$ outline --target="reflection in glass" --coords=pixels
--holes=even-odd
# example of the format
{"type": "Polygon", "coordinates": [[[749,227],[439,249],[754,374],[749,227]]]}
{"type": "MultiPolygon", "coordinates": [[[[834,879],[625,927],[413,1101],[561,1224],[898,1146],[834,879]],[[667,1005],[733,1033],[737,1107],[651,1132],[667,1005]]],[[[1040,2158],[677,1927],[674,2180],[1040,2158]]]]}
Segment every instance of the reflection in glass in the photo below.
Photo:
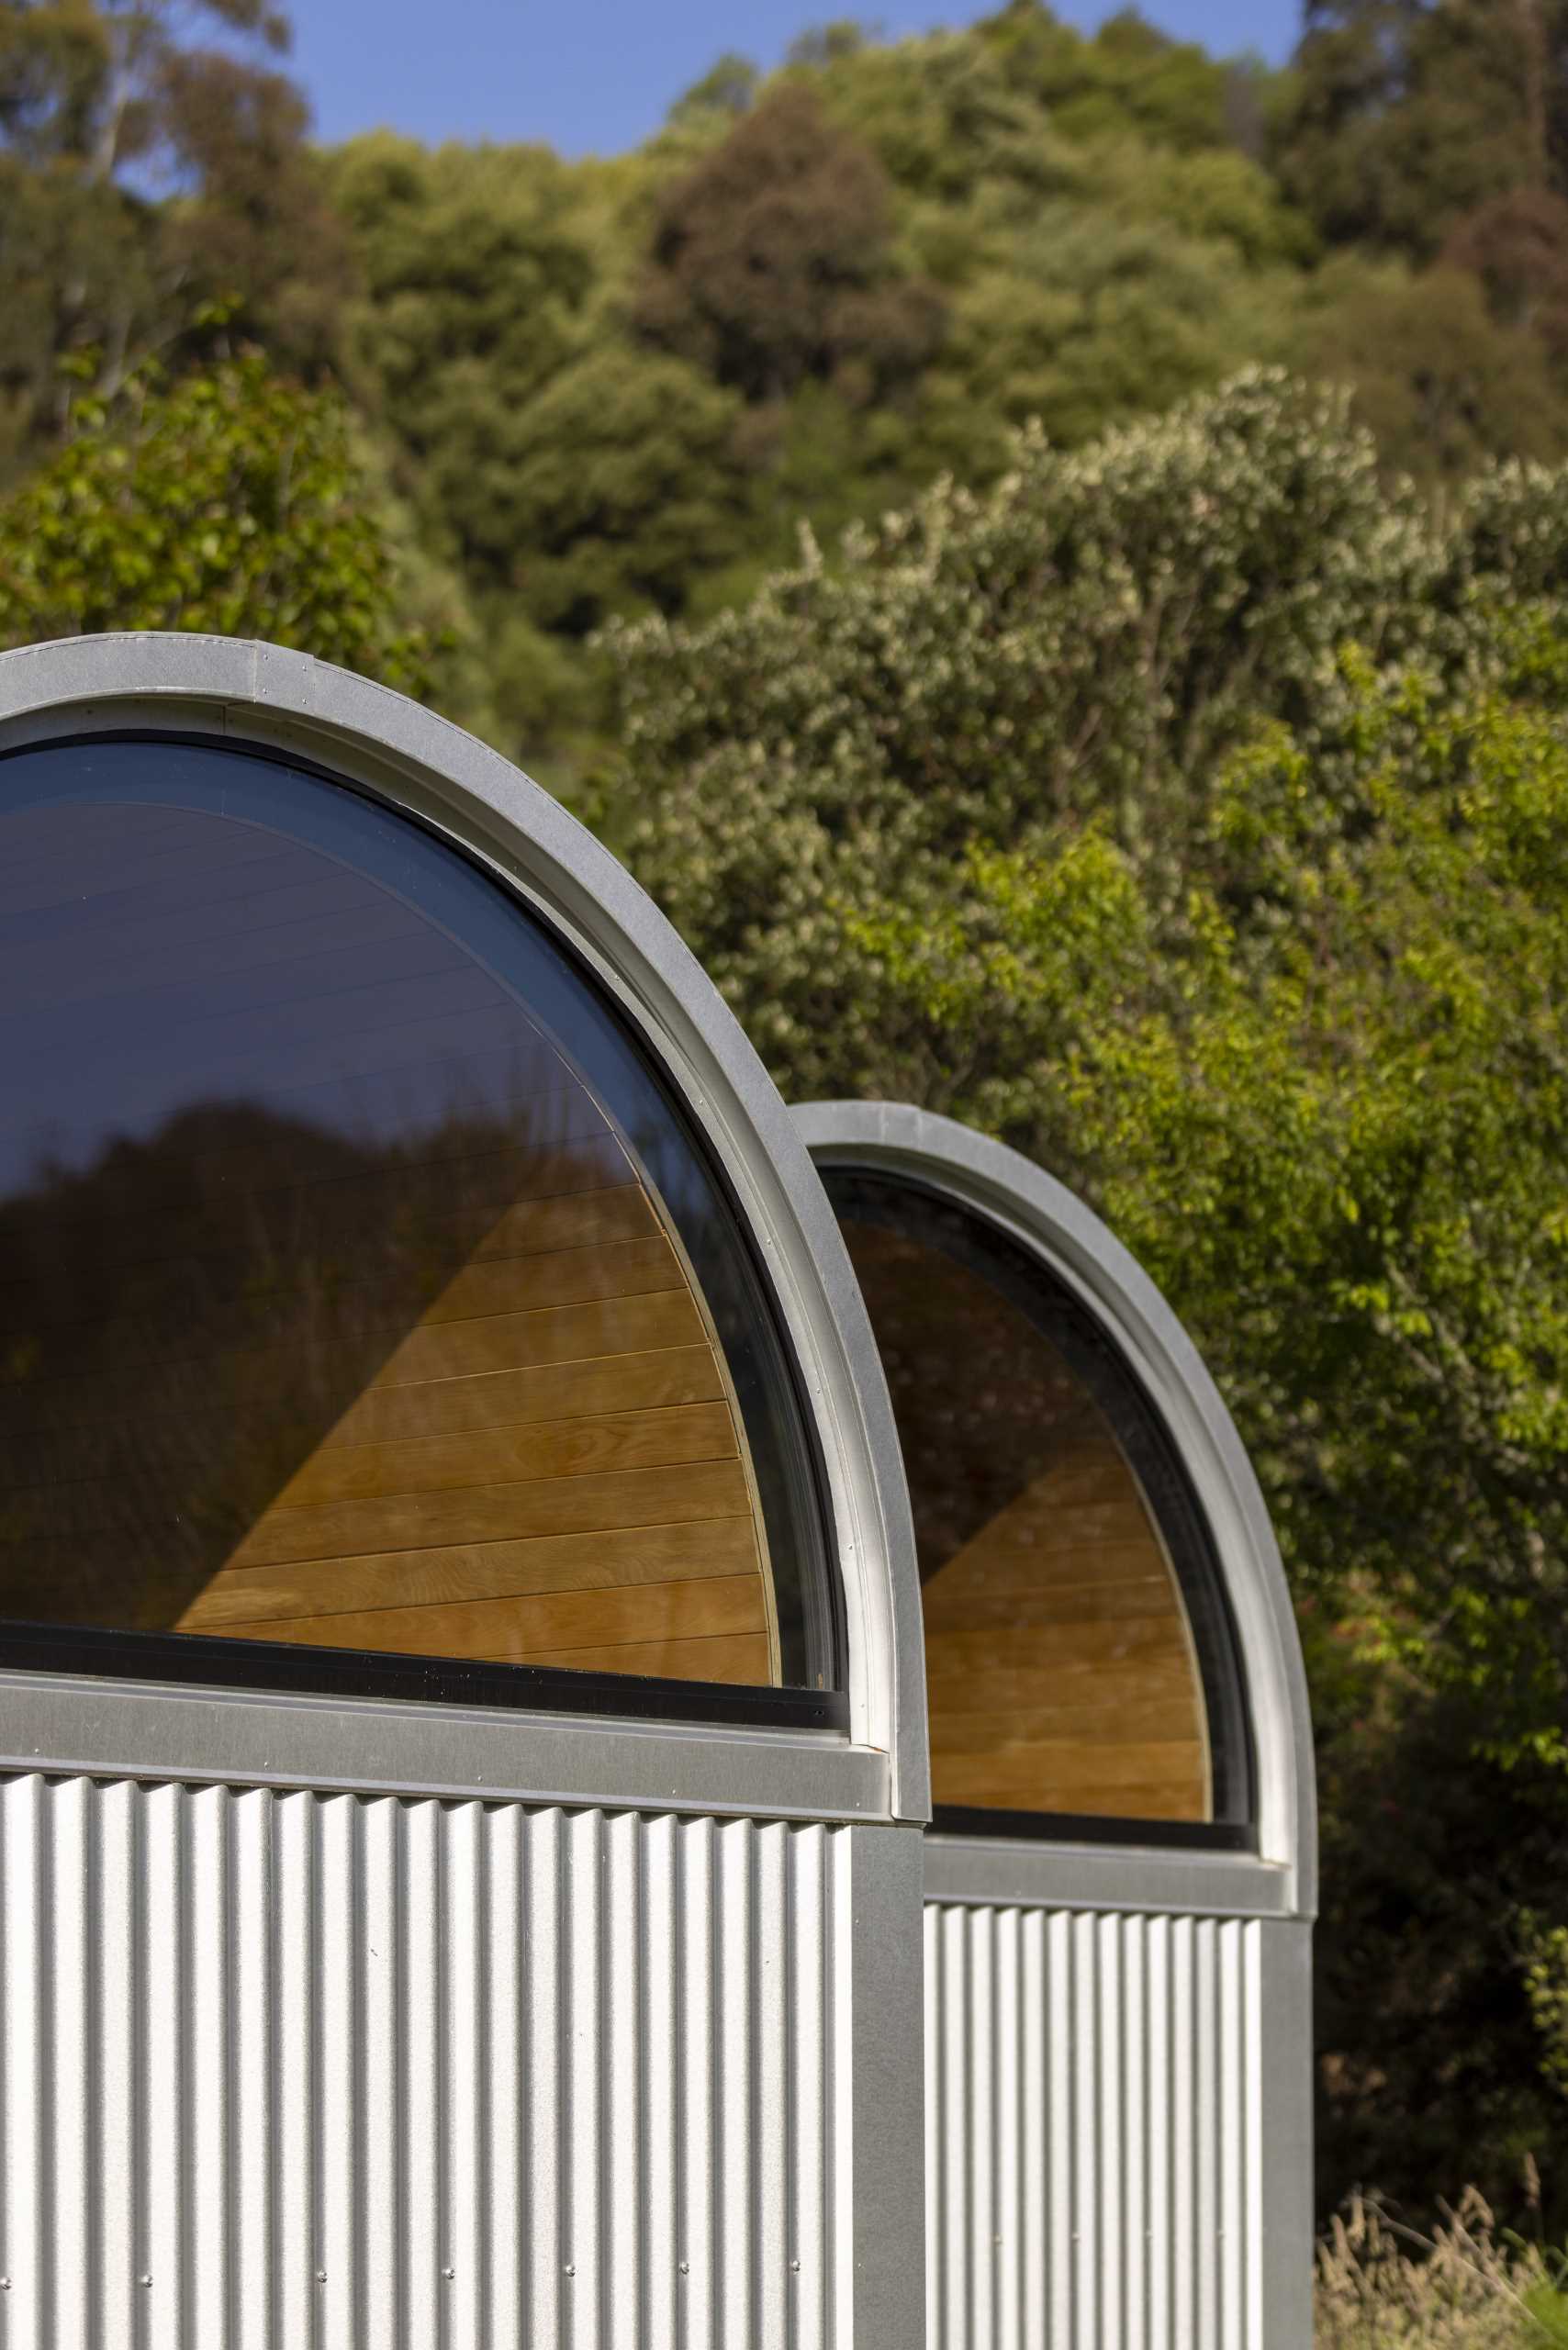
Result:
{"type": "Polygon", "coordinates": [[[1158,1420],[1087,1312],[1031,1257],[977,1218],[910,1184],[833,1167],[824,1170],[888,1374],[912,1495],[923,1590],[935,1803],[950,1814],[994,1812],[1200,1823],[1245,1818],[1245,1742],[1229,1628],[1203,1524],[1158,1420]]]}
{"type": "Polygon", "coordinates": [[[805,1597],[821,1587],[814,1494],[784,1355],[735,1219],[671,1102],[599,993],[539,926],[452,849],[343,788],[255,757],[187,744],[105,742],[22,754],[0,764],[0,981],[9,1013],[0,1048],[0,1616],[15,1619],[752,1684],[808,1683],[832,1663],[805,1597]]]}

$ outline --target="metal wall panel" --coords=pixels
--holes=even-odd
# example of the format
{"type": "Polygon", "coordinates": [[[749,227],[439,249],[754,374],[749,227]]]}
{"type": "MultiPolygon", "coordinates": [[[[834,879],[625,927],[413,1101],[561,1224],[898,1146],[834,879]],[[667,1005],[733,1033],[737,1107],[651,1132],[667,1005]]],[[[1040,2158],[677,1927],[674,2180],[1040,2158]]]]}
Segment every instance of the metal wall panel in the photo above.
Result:
{"type": "Polygon", "coordinates": [[[1253,1920],[929,1902],[925,1910],[927,2286],[929,2350],[1260,2350],[1264,2326],[1260,1923],[1253,1920]]]}
{"type": "Polygon", "coordinates": [[[505,2350],[512,2344],[818,2350],[850,2340],[850,1835],[845,1828],[27,1775],[0,1784],[0,2341],[7,2350],[505,2350]]]}

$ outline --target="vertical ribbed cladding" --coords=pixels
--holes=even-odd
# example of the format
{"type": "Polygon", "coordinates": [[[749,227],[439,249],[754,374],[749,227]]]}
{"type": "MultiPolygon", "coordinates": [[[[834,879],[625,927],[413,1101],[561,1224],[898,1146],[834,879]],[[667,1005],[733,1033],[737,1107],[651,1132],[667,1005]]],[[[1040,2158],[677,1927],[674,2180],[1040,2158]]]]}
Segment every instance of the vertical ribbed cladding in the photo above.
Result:
{"type": "Polygon", "coordinates": [[[928,2339],[933,2350],[1258,2350],[1261,2340],[1260,1927],[1254,1921],[931,1902],[925,1909],[928,2339]]]}
{"type": "Polygon", "coordinates": [[[612,2350],[824,2350],[849,2338],[849,1831],[827,1827],[25,1776],[0,1783],[0,2341],[7,2350],[478,2350],[561,2343],[612,2350]]]}

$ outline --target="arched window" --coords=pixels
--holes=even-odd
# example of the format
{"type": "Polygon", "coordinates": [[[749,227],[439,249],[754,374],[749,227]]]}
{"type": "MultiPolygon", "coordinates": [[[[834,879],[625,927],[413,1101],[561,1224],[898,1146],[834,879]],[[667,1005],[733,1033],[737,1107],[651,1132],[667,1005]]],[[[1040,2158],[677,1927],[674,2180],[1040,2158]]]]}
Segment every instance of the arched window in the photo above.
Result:
{"type": "Polygon", "coordinates": [[[802,1113],[868,1310],[890,1386],[911,1494],[923,1595],[935,1825],[961,1832],[1093,1836],[1246,1848],[1253,1839],[1252,1759],[1238,1642],[1215,1543],[1180,1448],[1136,1366],[1086,1289],[1007,1220],[886,1151],[858,1157],[817,1136],[802,1113]]]}
{"type": "Polygon", "coordinates": [[[508,1699],[551,1675],[549,1703],[583,1703],[584,1674],[824,1692],[838,1669],[813,1447],[767,1280],[700,1131],[623,1012],[565,942],[460,850],[401,812],[305,766],[205,741],[101,737],[14,752],[0,763],[0,1639],[13,1655],[40,1645],[103,1669],[508,1699]]]}

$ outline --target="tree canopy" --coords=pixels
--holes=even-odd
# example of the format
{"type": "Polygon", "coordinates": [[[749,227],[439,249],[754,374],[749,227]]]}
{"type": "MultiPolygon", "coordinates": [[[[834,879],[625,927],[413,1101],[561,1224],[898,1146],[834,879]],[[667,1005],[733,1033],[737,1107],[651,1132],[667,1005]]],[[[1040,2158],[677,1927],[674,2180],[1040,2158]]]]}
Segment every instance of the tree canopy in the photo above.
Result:
{"type": "MultiPolygon", "coordinates": [[[[1543,1852],[1568,1843],[1568,1095],[1560,1006],[1568,996],[1568,472],[1507,463],[1484,471],[1441,517],[1409,485],[1390,489],[1343,397],[1256,375],[1070,453],[1025,435],[1005,475],[982,497],[946,485],[850,542],[834,567],[814,555],[704,628],[650,621],[613,634],[622,739],[616,835],[720,982],[789,1094],[889,1094],[979,1123],[1085,1189],[1168,1290],[1215,1366],[1260,1468],[1314,1641],[1320,1723],[1348,1787],[1430,1748],[1437,1716],[1468,1741],[1475,1777],[1446,1783],[1462,1809],[1490,1779],[1543,1852]]],[[[1568,1920],[1555,1894],[1528,1920],[1518,1912],[1473,1964],[1472,2008],[1534,2086],[1495,2104],[1466,2172],[1506,2201],[1525,2141],[1543,2170],[1568,2153],[1568,2121],[1531,2017],[1525,1942],[1568,1920]]],[[[1331,2160],[1400,2164],[1398,2123],[1430,2085],[1407,2074],[1381,2109],[1363,2082],[1393,2059],[1350,1992],[1373,1886],[1364,1854],[1330,1899],[1325,1968],[1342,2062],[1331,2160]]],[[[1412,1931],[1456,1906],[1436,1865],[1409,1888],[1412,1931]]],[[[1415,2020],[1391,1985],[1375,2011],[1415,2065],[1415,2020]]]]}
{"type": "Polygon", "coordinates": [[[353,453],[348,420],[339,400],[277,382],[253,354],[162,386],[143,375],[114,398],[78,401],[72,440],[43,467],[0,502],[0,647],[114,629],[175,629],[263,639],[306,650],[418,694],[429,690],[428,645],[404,618],[407,590],[398,575],[391,539],[373,511],[374,486],[353,453]]]}

